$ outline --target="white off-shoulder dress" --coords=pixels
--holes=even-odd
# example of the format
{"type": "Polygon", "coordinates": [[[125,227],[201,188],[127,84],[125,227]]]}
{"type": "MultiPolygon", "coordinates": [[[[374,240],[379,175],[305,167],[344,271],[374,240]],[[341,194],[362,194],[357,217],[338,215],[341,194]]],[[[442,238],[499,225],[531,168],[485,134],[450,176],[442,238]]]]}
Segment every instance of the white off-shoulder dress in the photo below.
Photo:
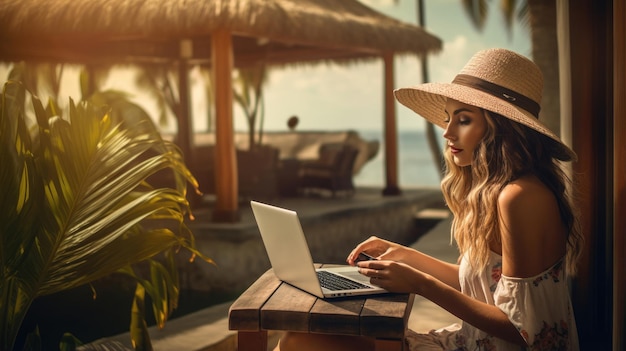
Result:
{"type": "Polygon", "coordinates": [[[406,337],[407,346],[411,350],[538,350],[579,350],[578,337],[565,271],[564,258],[540,274],[529,278],[516,278],[502,275],[502,256],[492,252],[486,270],[475,273],[466,257],[462,258],[459,270],[460,283],[462,292],[480,301],[497,306],[505,313],[527,343],[528,347],[521,347],[490,335],[465,322],[460,326],[456,324],[439,330],[434,330],[427,334],[419,334],[409,330],[406,337]]]}

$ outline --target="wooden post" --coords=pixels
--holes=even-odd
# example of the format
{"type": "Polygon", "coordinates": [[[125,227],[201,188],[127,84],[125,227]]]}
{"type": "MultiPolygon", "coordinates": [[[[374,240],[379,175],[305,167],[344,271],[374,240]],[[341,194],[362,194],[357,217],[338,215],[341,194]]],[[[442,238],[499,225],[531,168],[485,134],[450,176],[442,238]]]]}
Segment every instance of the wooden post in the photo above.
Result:
{"type": "Polygon", "coordinates": [[[178,144],[181,149],[185,161],[188,162],[193,159],[191,154],[193,147],[193,129],[190,114],[190,107],[189,66],[188,61],[192,56],[192,42],[189,40],[181,40],[180,45],[180,58],[178,63],[179,79],[178,85],[179,87],[179,99],[177,115],[178,127],[178,144]]]}
{"type": "Polygon", "coordinates": [[[626,273],[626,215],[626,165],[626,154],[622,147],[626,142],[626,103],[624,99],[626,95],[626,6],[625,1],[613,1],[613,8],[613,84],[614,94],[613,98],[614,108],[613,122],[614,152],[613,177],[613,201],[614,205],[613,216],[614,243],[613,250],[613,350],[626,350],[626,281],[624,277],[626,273]]]}
{"type": "Polygon", "coordinates": [[[395,104],[395,100],[393,95],[394,83],[394,58],[393,53],[389,52],[383,55],[384,63],[384,89],[385,119],[384,124],[385,146],[386,186],[383,190],[383,196],[401,195],[401,191],[398,186],[398,158],[397,135],[395,104]]]}
{"type": "Polygon", "coordinates": [[[572,165],[576,181],[581,223],[585,243],[579,266],[579,271],[573,282],[572,294],[581,350],[611,350],[612,318],[613,260],[609,259],[614,251],[612,220],[614,208],[613,189],[613,152],[619,152],[622,145],[613,143],[613,84],[612,43],[610,39],[612,30],[612,7],[603,1],[586,0],[569,2],[571,59],[572,119],[572,145],[578,156],[578,161],[572,165]]]}
{"type": "Polygon", "coordinates": [[[233,108],[232,76],[233,64],[233,50],[231,33],[225,29],[219,29],[212,34],[212,67],[211,71],[216,120],[215,127],[215,161],[216,201],[212,216],[214,222],[238,222],[240,218],[238,203],[238,174],[234,141],[233,108]]]}

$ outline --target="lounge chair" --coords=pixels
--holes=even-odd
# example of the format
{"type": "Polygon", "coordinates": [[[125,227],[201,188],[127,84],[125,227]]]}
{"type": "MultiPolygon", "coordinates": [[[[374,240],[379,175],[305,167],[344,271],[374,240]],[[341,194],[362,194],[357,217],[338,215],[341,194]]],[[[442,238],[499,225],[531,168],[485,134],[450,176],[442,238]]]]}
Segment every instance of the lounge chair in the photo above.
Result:
{"type": "Polygon", "coordinates": [[[340,193],[350,196],[354,195],[353,172],[354,163],[358,154],[358,150],[346,143],[327,143],[320,146],[318,159],[304,162],[300,165],[299,176],[300,192],[306,194],[313,192],[321,193],[330,191],[333,197],[340,193]]]}

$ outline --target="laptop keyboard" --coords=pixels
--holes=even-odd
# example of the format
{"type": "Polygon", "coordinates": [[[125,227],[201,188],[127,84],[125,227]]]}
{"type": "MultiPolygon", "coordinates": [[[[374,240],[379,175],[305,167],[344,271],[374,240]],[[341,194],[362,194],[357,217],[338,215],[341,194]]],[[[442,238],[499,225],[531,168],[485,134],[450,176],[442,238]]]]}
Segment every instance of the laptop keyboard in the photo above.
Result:
{"type": "Polygon", "coordinates": [[[338,275],[325,271],[317,271],[318,278],[322,287],[326,288],[332,291],[343,290],[349,290],[356,289],[369,288],[369,286],[359,283],[338,275]]]}

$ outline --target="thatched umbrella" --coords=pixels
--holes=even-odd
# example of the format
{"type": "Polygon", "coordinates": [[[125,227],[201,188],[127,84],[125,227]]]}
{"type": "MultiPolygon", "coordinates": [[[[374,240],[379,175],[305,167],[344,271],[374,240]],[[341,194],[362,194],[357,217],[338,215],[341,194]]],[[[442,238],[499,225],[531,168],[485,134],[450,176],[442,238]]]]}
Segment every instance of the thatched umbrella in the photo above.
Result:
{"type": "MultiPolygon", "coordinates": [[[[181,73],[185,73],[188,65],[200,62],[208,63],[212,68],[215,91],[217,170],[216,179],[217,198],[216,211],[218,219],[238,220],[236,168],[232,130],[232,90],[230,73],[234,67],[262,64],[267,66],[326,61],[351,63],[356,60],[385,59],[385,114],[387,169],[387,194],[398,193],[394,102],[391,93],[393,86],[393,54],[424,55],[441,50],[441,41],[417,26],[399,21],[371,9],[356,0],[70,0],[0,0],[0,61],[40,61],[91,64],[105,63],[178,62],[181,73]]],[[[179,123],[179,142],[183,151],[191,151],[191,129],[188,119],[188,83],[186,74],[180,74],[180,99],[184,106],[177,112],[179,123]]]]}
{"type": "Polygon", "coordinates": [[[190,39],[193,43],[192,59],[206,60],[210,58],[211,35],[218,29],[227,29],[233,36],[236,64],[260,61],[270,64],[325,59],[379,57],[381,52],[423,54],[441,49],[441,41],[416,26],[396,20],[373,10],[354,0],[121,0],[0,0],[0,52],[3,59],[30,59],[59,60],[65,62],[90,62],[118,60],[130,60],[179,59],[178,47],[180,39],[190,39]]]}

